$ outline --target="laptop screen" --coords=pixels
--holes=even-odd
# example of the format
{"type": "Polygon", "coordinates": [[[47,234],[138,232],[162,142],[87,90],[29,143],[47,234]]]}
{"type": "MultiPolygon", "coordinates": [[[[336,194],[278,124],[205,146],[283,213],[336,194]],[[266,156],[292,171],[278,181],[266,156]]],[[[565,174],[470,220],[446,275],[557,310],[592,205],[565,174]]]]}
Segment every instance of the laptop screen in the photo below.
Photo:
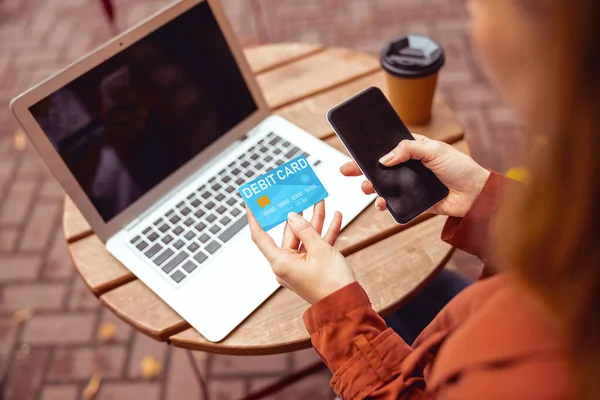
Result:
{"type": "Polygon", "coordinates": [[[32,106],[30,111],[104,220],[109,221],[235,126],[255,112],[257,107],[208,3],[202,2],[160,28],[32,106]]]}

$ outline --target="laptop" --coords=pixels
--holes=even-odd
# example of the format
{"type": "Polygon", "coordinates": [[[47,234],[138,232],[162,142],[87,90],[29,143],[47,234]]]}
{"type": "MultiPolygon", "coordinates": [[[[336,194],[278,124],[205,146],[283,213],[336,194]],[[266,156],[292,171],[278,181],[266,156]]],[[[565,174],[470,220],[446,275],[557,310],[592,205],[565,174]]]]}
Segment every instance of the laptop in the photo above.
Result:
{"type": "MultiPolygon", "coordinates": [[[[218,2],[213,0],[182,0],[168,7],[107,43],[13,100],[11,106],[12,111],[49,167],[111,254],[211,342],[221,341],[279,287],[267,261],[251,241],[244,204],[237,190],[239,186],[301,154],[305,156],[330,194],[326,202],[330,222],[334,209],[343,212],[345,225],[359,214],[374,198],[363,195],[360,189],[361,178],[343,178],[337,170],[349,158],[283,118],[271,114],[231,28],[218,2]]],[[[268,231],[275,240],[281,241],[284,226],[268,231]]]]}

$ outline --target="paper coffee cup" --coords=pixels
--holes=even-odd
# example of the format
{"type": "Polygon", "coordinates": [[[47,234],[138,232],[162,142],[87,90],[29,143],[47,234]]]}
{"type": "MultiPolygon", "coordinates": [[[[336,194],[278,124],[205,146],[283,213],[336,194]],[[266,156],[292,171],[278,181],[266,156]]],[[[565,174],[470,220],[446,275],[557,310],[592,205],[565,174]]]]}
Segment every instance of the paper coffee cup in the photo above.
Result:
{"type": "Polygon", "coordinates": [[[436,42],[427,36],[419,35],[409,35],[394,39],[385,46],[381,54],[381,65],[386,74],[386,78],[388,90],[388,97],[394,108],[403,121],[409,125],[419,125],[427,123],[430,119],[433,100],[437,83],[438,72],[444,64],[445,60],[443,48],[436,42]]]}

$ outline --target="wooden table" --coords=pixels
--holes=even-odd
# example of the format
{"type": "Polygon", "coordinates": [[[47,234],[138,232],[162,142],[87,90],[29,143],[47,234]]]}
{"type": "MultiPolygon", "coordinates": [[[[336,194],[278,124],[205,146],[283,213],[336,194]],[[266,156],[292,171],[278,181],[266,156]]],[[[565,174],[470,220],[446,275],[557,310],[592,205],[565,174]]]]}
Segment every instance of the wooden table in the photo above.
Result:
{"type": "MultiPolygon", "coordinates": [[[[85,283],[104,305],[135,328],[160,341],[168,341],[179,347],[210,352],[240,355],[280,353],[310,347],[310,340],[300,317],[309,305],[289,290],[280,289],[221,343],[211,343],[204,338],[131,273],[110,255],[70,199],[66,197],[63,218],[64,232],[73,263],[85,283]]],[[[386,90],[378,59],[374,56],[340,48],[325,48],[321,45],[301,44],[276,44],[248,48],[245,53],[273,112],[284,117],[338,149],[343,148],[326,121],[326,112],[332,107],[369,86],[377,86],[386,90]]],[[[348,258],[377,311],[385,314],[395,309],[422,286],[446,263],[453,249],[439,239],[445,217],[423,217],[409,226],[400,226],[386,213],[369,207],[342,232],[336,245],[348,258]]],[[[451,143],[467,151],[463,138],[463,130],[452,111],[440,98],[436,98],[430,125],[410,127],[414,132],[451,143]]]]}

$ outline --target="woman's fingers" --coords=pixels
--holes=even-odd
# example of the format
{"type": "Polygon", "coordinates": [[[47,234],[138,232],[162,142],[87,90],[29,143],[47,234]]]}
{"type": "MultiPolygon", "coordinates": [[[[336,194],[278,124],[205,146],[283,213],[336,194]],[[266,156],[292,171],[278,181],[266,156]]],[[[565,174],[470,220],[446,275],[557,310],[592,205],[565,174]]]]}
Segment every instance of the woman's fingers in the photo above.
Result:
{"type": "Polygon", "coordinates": [[[361,186],[362,191],[367,195],[369,195],[375,193],[374,187],[373,186],[371,182],[367,180],[364,180],[361,186]]]}
{"type": "Polygon", "coordinates": [[[321,235],[324,223],[325,217],[325,201],[323,200],[314,205],[313,214],[311,219],[311,223],[317,232],[321,235]]]}
{"type": "Polygon", "coordinates": [[[305,247],[309,252],[311,248],[317,245],[323,240],[320,235],[315,229],[311,223],[296,213],[292,212],[288,214],[288,223],[297,238],[302,242],[302,246],[305,247]]]}
{"type": "Polygon", "coordinates": [[[332,222],[328,230],[323,238],[329,245],[333,246],[340,232],[342,223],[342,215],[340,212],[336,211],[332,222]]]}
{"type": "Polygon", "coordinates": [[[425,162],[429,161],[439,156],[444,147],[444,144],[438,141],[428,139],[425,137],[419,135],[415,140],[402,140],[399,145],[389,153],[383,156],[379,161],[382,164],[389,167],[405,162],[411,159],[418,160],[425,162]]]}
{"type": "Polygon", "coordinates": [[[384,198],[378,197],[375,201],[375,206],[377,210],[381,211],[385,211],[386,209],[386,202],[384,198]]]}
{"type": "Polygon", "coordinates": [[[348,176],[359,176],[363,174],[359,167],[358,166],[355,161],[350,161],[340,167],[340,171],[343,175],[348,176]]]}
{"type": "MultiPolygon", "coordinates": [[[[288,248],[294,250],[298,250],[300,244],[300,240],[296,237],[288,223],[287,221],[286,224],[284,231],[282,242],[282,248],[288,248]]],[[[302,212],[300,212],[299,215],[302,215],[302,212]]]]}
{"type": "Polygon", "coordinates": [[[246,210],[248,218],[248,222],[251,232],[252,239],[259,249],[271,263],[275,259],[279,249],[272,238],[262,228],[249,209],[246,206],[246,210]]]}

